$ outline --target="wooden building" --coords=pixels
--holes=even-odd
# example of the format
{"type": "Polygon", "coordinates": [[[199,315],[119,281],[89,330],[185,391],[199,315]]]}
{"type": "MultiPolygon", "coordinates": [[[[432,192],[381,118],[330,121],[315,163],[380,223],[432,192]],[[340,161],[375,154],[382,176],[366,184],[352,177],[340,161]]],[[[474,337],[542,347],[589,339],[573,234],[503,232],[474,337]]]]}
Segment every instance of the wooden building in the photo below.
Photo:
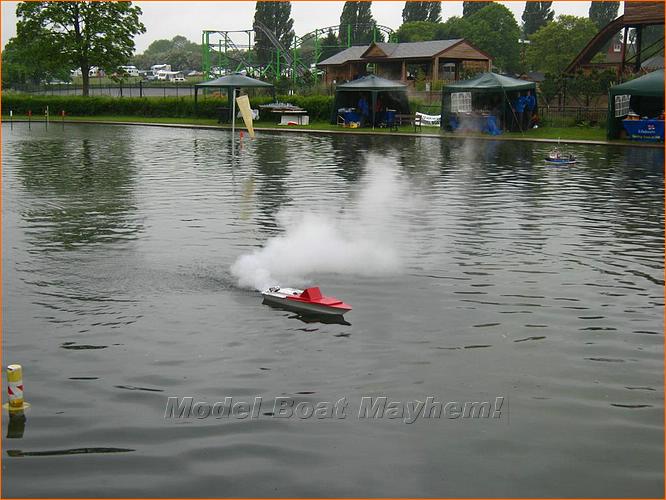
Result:
{"type": "Polygon", "coordinates": [[[574,59],[564,72],[570,74],[579,70],[588,71],[594,69],[612,69],[616,71],[618,76],[628,71],[639,72],[643,62],[648,58],[653,58],[660,54],[663,59],[664,40],[663,36],[664,16],[664,2],[633,2],[625,1],[624,6],[624,14],[612,21],[598,32],[586,46],[574,59]],[[593,62],[593,58],[611,42],[623,30],[623,40],[610,45],[616,45],[621,49],[615,60],[600,62],[593,62]],[[661,26],[661,38],[648,44],[644,43],[642,37],[644,30],[652,26],[661,26]],[[628,32],[633,28],[636,32],[636,38],[632,44],[628,39],[628,32]]]}
{"type": "Polygon", "coordinates": [[[317,66],[325,71],[325,80],[327,84],[349,81],[372,73],[383,78],[410,83],[420,71],[425,77],[425,81],[432,82],[440,80],[449,81],[457,80],[466,73],[477,73],[491,70],[492,60],[489,55],[473,46],[463,39],[402,43],[374,43],[364,46],[352,46],[317,64],[317,66]]]}

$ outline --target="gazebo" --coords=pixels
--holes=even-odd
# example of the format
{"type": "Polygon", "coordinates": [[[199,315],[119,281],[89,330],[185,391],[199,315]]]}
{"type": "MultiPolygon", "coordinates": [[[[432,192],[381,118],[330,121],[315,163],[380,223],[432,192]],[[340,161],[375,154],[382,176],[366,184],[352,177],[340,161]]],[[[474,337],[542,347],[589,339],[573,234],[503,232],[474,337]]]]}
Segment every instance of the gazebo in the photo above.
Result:
{"type": "Polygon", "coordinates": [[[236,73],[213,80],[199,83],[194,86],[195,91],[194,95],[195,107],[198,99],[198,89],[215,88],[226,88],[227,90],[229,107],[231,106],[234,92],[236,89],[245,88],[260,88],[271,89],[274,97],[274,87],[272,84],[243,75],[239,73],[236,73]]]}
{"type": "Polygon", "coordinates": [[[622,128],[626,129],[629,138],[641,140],[664,140],[664,68],[629,81],[609,88],[607,128],[607,137],[611,139],[619,137],[622,128]],[[629,116],[636,119],[624,119],[629,116]]]}
{"type": "Polygon", "coordinates": [[[375,125],[378,112],[383,113],[389,108],[394,110],[398,113],[409,113],[409,104],[407,96],[407,86],[399,82],[389,80],[373,75],[369,75],[337,86],[331,120],[332,125],[337,122],[338,110],[342,109],[357,108],[358,113],[365,114],[371,114],[373,127],[375,125]],[[371,108],[363,110],[358,108],[369,105],[371,108]],[[366,97],[371,97],[368,104],[366,97]]]}
{"type": "MultiPolygon", "coordinates": [[[[481,107],[486,109],[497,118],[501,115],[503,124],[507,123],[506,117],[513,115],[511,103],[520,96],[521,91],[532,91],[536,100],[536,83],[505,76],[491,72],[485,72],[471,79],[448,84],[442,90],[442,111],[441,128],[449,128],[451,115],[456,111],[452,111],[453,94],[462,93],[470,93],[470,102],[466,103],[467,109],[477,108],[481,107]]],[[[465,99],[457,99],[456,106],[465,99]]]]}

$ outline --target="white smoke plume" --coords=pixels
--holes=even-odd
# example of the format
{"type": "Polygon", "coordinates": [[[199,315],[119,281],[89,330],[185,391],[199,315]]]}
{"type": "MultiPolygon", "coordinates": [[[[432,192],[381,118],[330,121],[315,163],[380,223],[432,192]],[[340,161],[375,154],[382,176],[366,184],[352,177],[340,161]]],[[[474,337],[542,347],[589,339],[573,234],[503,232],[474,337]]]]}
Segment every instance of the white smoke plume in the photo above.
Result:
{"type": "Polygon", "coordinates": [[[322,213],[315,212],[297,213],[290,211],[281,211],[278,216],[279,223],[285,229],[284,234],[269,239],[262,248],[239,257],[230,268],[241,287],[263,290],[274,285],[297,286],[305,281],[312,273],[333,273],[350,275],[375,276],[394,274],[401,269],[401,238],[395,218],[399,216],[400,208],[411,197],[405,193],[406,187],[400,180],[393,165],[371,165],[362,182],[363,187],[359,194],[347,204],[351,207],[341,211],[339,206],[322,213]]]}

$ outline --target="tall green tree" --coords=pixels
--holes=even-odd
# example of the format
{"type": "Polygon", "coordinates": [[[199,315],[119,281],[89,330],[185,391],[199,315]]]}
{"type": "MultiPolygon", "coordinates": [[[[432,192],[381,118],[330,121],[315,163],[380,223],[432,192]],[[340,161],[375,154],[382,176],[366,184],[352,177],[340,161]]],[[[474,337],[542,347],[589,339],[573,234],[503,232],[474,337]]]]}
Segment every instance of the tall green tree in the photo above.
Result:
{"type": "Polygon", "coordinates": [[[52,57],[43,57],[35,58],[34,56],[40,49],[36,45],[38,39],[21,39],[14,37],[9,40],[2,51],[2,84],[4,88],[10,88],[25,84],[38,84],[43,81],[49,81],[55,79],[67,81],[70,77],[69,67],[58,60],[59,54],[54,53],[52,57]]]}
{"type": "Polygon", "coordinates": [[[492,1],[487,2],[485,1],[463,1],[463,17],[468,17],[480,10],[493,3],[492,1]]]}
{"type": "MultiPolygon", "coordinates": [[[[291,17],[291,6],[290,2],[280,1],[269,2],[263,1],[257,1],[254,19],[254,23],[261,23],[273,33],[283,47],[286,49],[290,48],[294,37],[293,24],[293,20],[291,17]]],[[[255,48],[257,59],[261,64],[266,64],[271,61],[273,52],[275,49],[268,37],[260,30],[256,31],[254,48],[255,48]]]]}
{"type": "Polygon", "coordinates": [[[433,40],[437,39],[436,35],[441,24],[427,21],[415,21],[403,23],[395,33],[399,42],[413,42],[433,40]]]}
{"type": "Polygon", "coordinates": [[[322,61],[332,56],[341,51],[341,48],[338,42],[338,39],[335,33],[330,28],[327,35],[321,42],[321,52],[319,60],[322,61]]]}
{"type": "Polygon", "coordinates": [[[507,7],[494,2],[466,18],[462,18],[457,27],[452,23],[461,32],[460,36],[476,47],[492,56],[493,64],[501,70],[512,72],[520,69],[520,47],[519,43],[520,29],[516,20],[511,11],[507,7]]]}
{"type": "Polygon", "coordinates": [[[588,18],[566,15],[561,15],[554,21],[545,25],[532,35],[526,54],[526,61],[530,70],[537,70],[559,76],[571,61],[598,31],[597,26],[588,18]]]}
{"type": "Polygon", "coordinates": [[[465,29],[467,24],[467,20],[461,17],[456,16],[452,16],[443,23],[438,23],[435,33],[435,39],[440,40],[446,40],[451,39],[464,38],[465,34],[465,29]]]}
{"type": "Polygon", "coordinates": [[[592,1],[589,10],[589,19],[594,22],[599,30],[601,29],[617,17],[619,8],[619,1],[612,1],[604,0],[602,1],[592,1]]]}
{"type": "Polygon", "coordinates": [[[422,21],[437,23],[441,21],[441,2],[436,1],[432,2],[406,1],[402,13],[403,23],[422,21]]]}
{"type": "Polygon", "coordinates": [[[32,58],[43,61],[46,57],[73,68],[80,67],[83,78],[83,96],[89,96],[89,71],[92,66],[97,66],[111,72],[127,62],[134,52],[134,36],[145,32],[145,27],[140,21],[141,9],[128,2],[43,2],[20,2],[16,8],[17,22],[17,38],[23,41],[34,40],[32,58]]]}
{"type": "Polygon", "coordinates": [[[344,4],[340,19],[340,29],[339,34],[341,45],[346,46],[348,41],[353,45],[364,44],[370,43],[374,39],[377,41],[383,41],[383,35],[375,30],[376,24],[371,12],[371,1],[349,1],[344,4]]]}
{"type": "Polygon", "coordinates": [[[523,27],[523,33],[525,37],[528,37],[544,25],[553,20],[554,14],[553,10],[551,9],[552,1],[548,2],[527,1],[522,15],[523,27]]]}

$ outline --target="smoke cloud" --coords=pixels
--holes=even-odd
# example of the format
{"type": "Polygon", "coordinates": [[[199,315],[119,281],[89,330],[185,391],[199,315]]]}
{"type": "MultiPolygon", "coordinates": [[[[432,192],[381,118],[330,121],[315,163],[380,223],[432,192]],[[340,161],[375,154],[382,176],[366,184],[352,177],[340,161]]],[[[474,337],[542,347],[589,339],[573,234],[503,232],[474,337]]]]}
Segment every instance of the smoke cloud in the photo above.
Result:
{"type": "Polygon", "coordinates": [[[362,190],[348,202],[344,210],[340,207],[329,207],[325,212],[295,212],[291,210],[282,210],[278,215],[278,223],[285,229],[284,234],[269,239],[262,248],[239,257],[231,267],[231,272],[237,279],[241,287],[262,290],[274,285],[297,286],[307,280],[308,276],[314,273],[330,273],[366,276],[381,276],[398,273],[401,267],[401,238],[396,221],[403,203],[411,198],[404,191],[408,188],[399,178],[394,167],[383,165],[368,165],[368,172],[361,181],[362,190]]]}

